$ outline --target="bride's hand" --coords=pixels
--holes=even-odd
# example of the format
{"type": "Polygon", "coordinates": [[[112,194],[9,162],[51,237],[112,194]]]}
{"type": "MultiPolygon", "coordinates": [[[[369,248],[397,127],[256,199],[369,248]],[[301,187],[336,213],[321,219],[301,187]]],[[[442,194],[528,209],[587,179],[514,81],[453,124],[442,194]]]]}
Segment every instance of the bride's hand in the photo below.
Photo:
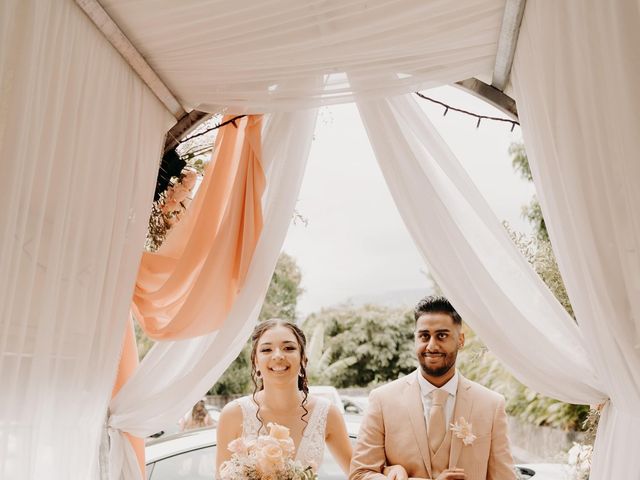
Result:
{"type": "Polygon", "coordinates": [[[392,480],[408,480],[408,475],[404,467],[400,465],[395,465],[391,466],[384,467],[383,474],[392,480]]]}

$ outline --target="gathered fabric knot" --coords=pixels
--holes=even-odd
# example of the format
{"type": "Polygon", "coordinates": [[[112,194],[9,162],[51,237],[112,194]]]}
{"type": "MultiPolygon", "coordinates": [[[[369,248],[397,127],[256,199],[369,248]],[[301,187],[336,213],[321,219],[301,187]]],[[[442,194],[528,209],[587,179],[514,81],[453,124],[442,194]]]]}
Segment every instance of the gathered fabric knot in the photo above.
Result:
{"type": "Polygon", "coordinates": [[[131,444],[125,437],[125,432],[119,428],[111,425],[111,416],[106,421],[106,432],[108,435],[108,460],[105,462],[108,467],[108,471],[104,479],[113,480],[132,479],[139,480],[143,480],[140,468],[138,464],[136,453],[131,444]]]}

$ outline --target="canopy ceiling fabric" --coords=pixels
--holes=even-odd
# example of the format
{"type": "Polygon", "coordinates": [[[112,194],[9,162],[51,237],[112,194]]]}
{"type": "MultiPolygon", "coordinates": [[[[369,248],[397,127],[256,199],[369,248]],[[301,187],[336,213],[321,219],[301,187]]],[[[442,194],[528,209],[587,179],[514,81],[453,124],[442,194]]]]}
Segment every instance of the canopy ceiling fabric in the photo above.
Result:
{"type": "Polygon", "coordinates": [[[100,0],[103,7],[187,110],[194,109],[215,112],[225,108],[234,113],[292,110],[353,101],[357,92],[359,97],[401,94],[484,74],[492,75],[505,0],[262,0],[192,0],[188,2],[169,0],[100,0]],[[358,91],[350,85],[346,76],[347,71],[365,80],[358,91]],[[324,79],[318,87],[308,88],[309,80],[324,79]]]}

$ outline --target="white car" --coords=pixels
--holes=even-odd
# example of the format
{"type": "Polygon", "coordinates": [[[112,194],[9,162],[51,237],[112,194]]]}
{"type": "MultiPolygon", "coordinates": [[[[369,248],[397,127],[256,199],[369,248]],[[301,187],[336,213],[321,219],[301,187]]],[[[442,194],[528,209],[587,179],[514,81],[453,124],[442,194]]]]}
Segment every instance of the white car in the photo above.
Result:
{"type": "Polygon", "coordinates": [[[536,464],[521,464],[517,465],[520,475],[520,479],[528,479],[532,478],[535,480],[566,480],[569,476],[569,468],[567,464],[545,463],[538,463],[536,464]]]}
{"type": "Polygon", "coordinates": [[[345,407],[346,413],[354,415],[362,415],[365,413],[368,406],[368,396],[348,396],[342,395],[342,401],[345,407]]]}
{"type": "MultiPolygon", "coordinates": [[[[149,441],[146,447],[146,460],[147,480],[213,480],[215,476],[216,434],[215,428],[209,427],[201,429],[188,431],[149,441]]],[[[567,469],[566,465],[552,464],[527,464],[517,466],[519,474],[519,480],[566,480],[567,469]]],[[[346,477],[333,458],[329,451],[325,451],[324,460],[318,472],[318,480],[332,480],[345,479],[346,477]]],[[[347,428],[350,438],[355,444],[359,424],[349,422],[347,428]]]]}
{"type": "Polygon", "coordinates": [[[340,412],[345,413],[345,408],[341,398],[336,388],[332,386],[314,386],[309,386],[309,395],[316,396],[325,398],[328,400],[340,410],[340,412]]]}
{"type": "MultiPolygon", "coordinates": [[[[177,421],[172,425],[168,427],[163,430],[152,435],[148,438],[159,438],[165,436],[174,434],[181,431],[182,427],[182,423],[187,421],[191,413],[191,409],[185,413],[183,417],[177,421]]],[[[217,407],[206,404],[205,407],[210,416],[213,420],[213,426],[216,427],[221,413],[221,410],[217,407]]]]}

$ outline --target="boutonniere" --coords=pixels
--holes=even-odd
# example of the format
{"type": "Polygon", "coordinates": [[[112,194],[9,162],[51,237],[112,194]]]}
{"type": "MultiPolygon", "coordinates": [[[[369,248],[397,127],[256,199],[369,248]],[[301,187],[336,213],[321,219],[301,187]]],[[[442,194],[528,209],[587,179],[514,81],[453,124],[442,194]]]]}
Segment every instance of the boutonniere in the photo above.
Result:
{"type": "Polygon", "coordinates": [[[467,422],[464,417],[460,417],[456,423],[450,423],[452,432],[456,435],[457,438],[462,439],[464,445],[470,445],[474,442],[477,437],[473,433],[472,424],[467,422]]]}

